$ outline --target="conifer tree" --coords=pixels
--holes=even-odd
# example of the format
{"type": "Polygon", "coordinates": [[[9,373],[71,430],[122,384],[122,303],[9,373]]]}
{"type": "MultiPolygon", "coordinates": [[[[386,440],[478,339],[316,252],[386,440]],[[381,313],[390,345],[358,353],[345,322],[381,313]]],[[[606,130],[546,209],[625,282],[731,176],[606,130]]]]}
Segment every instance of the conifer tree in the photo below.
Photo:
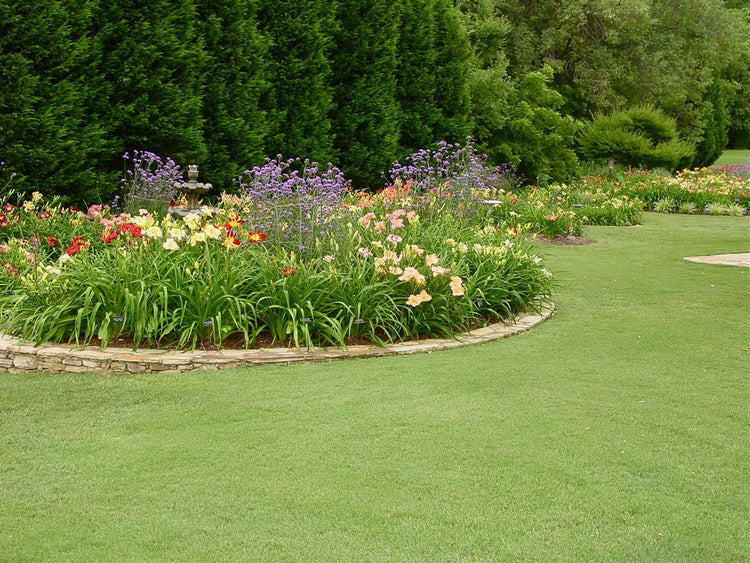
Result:
{"type": "Polygon", "coordinates": [[[436,49],[435,74],[436,94],[435,103],[440,113],[434,133],[439,140],[458,142],[465,138],[471,131],[471,106],[468,80],[471,52],[468,35],[460,14],[454,6],[452,0],[435,0],[436,34],[436,49]]]}
{"type": "Polygon", "coordinates": [[[94,35],[99,53],[100,105],[95,109],[102,124],[106,126],[113,166],[118,166],[123,152],[134,149],[147,150],[184,164],[200,161],[206,151],[202,136],[203,132],[201,71],[205,62],[201,43],[196,31],[196,13],[194,0],[156,0],[149,2],[121,0],[116,2],[100,2],[96,10],[94,35]]]}
{"type": "Polygon", "coordinates": [[[103,149],[101,129],[87,112],[92,96],[82,72],[90,63],[87,47],[87,34],[89,22],[89,2],[69,4],[54,0],[40,0],[33,3],[10,0],[0,4],[0,124],[0,161],[4,161],[8,169],[16,174],[12,187],[21,192],[37,191],[65,196],[68,201],[85,198],[98,200],[99,181],[98,160],[103,149]]]}
{"type": "Polygon", "coordinates": [[[399,106],[400,154],[410,154],[415,150],[426,147],[438,140],[435,136],[435,127],[440,117],[440,111],[436,104],[436,73],[435,66],[437,62],[435,0],[402,0],[401,5],[401,14],[397,48],[397,95],[399,106]]]}
{"type": "Polygon", "coordinates": [[[338,10],[338,28],[333,59],[333,82],[335,87],[333,120],[338,163],[346,175],[358,188],[381,187],[383,172],[388,170],[395,159],[398,145],[398,105],[396,99],[396,49],[398,25],[398,5],[390,0],[340,0],[338,10]]]}
{"type": "Polygon", "coordinates": [[[266,76],[268,42],[256,27],[256,3],[252,1],[217,0],[212,2],[201,2],[198,7],[198,16],[205,57],[203,72],[202,116],[204,120],[203,136],[207,149],[207,156],[201,167],[201,175],[218,190],[230,189],[232,179],[263,159],[265,138],[269,130],[265,113],[260,107],[262,97],[267,93],[269,86],[266,76]]]}
{"type": "Polygon", "coordinates": [[[331,113],[333,91],[331,85],[331,71],[329,58],[332,47],[336,3],[324,0],[262,0],[259,12],[259,26],[270,42],[268,57],[268,74],[271,87],[268,92],[265,105],[269,122],[269,133],[266,143],[266,151],[270,157],[280,153],[290,157],[308,158],[327,163],[332,157],[331,113]]]}

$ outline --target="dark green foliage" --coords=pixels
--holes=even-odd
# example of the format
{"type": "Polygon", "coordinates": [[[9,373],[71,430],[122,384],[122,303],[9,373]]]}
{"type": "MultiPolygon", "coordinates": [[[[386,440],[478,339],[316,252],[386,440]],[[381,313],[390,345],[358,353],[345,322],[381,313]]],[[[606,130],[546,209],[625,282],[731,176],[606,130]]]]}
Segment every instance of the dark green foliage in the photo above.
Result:
{"type": "Polygon", "coordinates": [[[711,165],[715,162],[727,146],[728,140],[728,111],[726,105],[726,92],[728,88],[724,81],[716,79],[707,89],[703,100],[704,114],[704,124],[700,141],[696,147],[696,155],[692,163],[693,167],[702,167],[711,165]]]}
{"type": "Polygon", "coordinates": [[[201,41],[197,33],[195,3],[191,0],[159,0],[150,2],[100,2],[94,13],[95,29],[95,45],[99,52],[100,97],[104,103],[96,108],[100,122],[106,126],[110,153],[114,164],[126,150],[140,149],[171,157],[182,164],[201,160],[206,151],[203,134],[201,71],[205,62],[201,41]]]}
{"type": "Polygon", "coordinates": [[[268,131],[266,116],[260,108],[262,94],[268,92],[270,86],[265,79],[268,44],[255,25],[255,7],[253,2],[238,2],[232,0],[199,3],[198,13],[205,58],[202,104],[202,116],[204,120],[203,136],[207,149],[207,155],[201,166],[201,177],[214,185],[217,190],[229,189],[233,178],[238,176],[243,170],[263,159],[264,153],[263,141],[268,131]]]}
{"type": "Polygon", "coordinates": [[[264,106],[269,120],[269,129],[265,152],[270,156],[281,154],[292,157],[310,158],[322,162],[329,162],[332,158],[331,112],[333,91],[330,84],[331,72],[329,56],[335,29],[336,2],[322,0],[262,0],[259,12],[259,27],[271,42],[268,58],[268,70],[270,85],[264,106]]]}
{"type": "Polygon", "coordinates": [[[434,0],[402,0],[401,5],[401,13],[397,52],[397,95],[399,103],[400,146],[404,153],[410,153],[420,148],[427,147],[435,141],[434,128],[439,119],[440,112],[436,104],[436,83],[435,68],[437,56],[435,45],[437,32],[434,8],[434,0]]]}
{"type": "Polygon", "coordinates": [[[55,0],[42,0],[33,3],[16,1],[0,3],[0,161],[5,161],[9,170],[17,174],[12,187],[27,192],[35,190],[48,194],[56,193],[71,198],[98,199],[98,192],[96,163],[102,150],[102,126],[86,111],[94,99],[84,74],[91,62],[88,44],[89,3],[82,2],[71,5],[55,0]]]}
{"type": "Polygon", "coordinates": [[[460,141],[470,132],[472,124],[470,114],[470,95],[468,84],[471,51],[467,32],[457,11],[450,0],[435,0],[436,26],[437,31],[435,75],[436,91],[436,104],[440,114],[435,129],[435,140],[460,141]]]}
{"type": "Polygon", "coordinates": [[[689,165],[695,154],[695,148],[679,138],[676,121],[656,108],[646,106],[642,106],[606,115],[599,115],[583,129],[579,137],[580,152],[583,159],[598,162],[614,159],[615,163],[631,167],[664,168],[672,170],[689,165]]]}
{"type": "Polygon", "coordinates": [[[388,0],[340,0],[338,12],[339,27],[332,61],[335,109],[333,119],[337,160],[345,174],[358,188],[379,187],[382,183],[382,174],[395,161],[398,145],[398,105],[396,99],[396,45],[398,34],[398,5],[388,0]]]}
{"type": "Polygon", "coordinates": [[[493,163],[511,162],[525,182],[564,181],[576,172],[577,158],[571,148],[576,125],[574,120],[561,114],[560,109],[565,99],[551,87],[552,72],[550,68],[528,72],[516,77],[508,76],[504,46],[510,27],[505,19],[497,10],[492,0],[467,0],[459,3],[464,12],[473,50],[472,68],[469,78],[474,125],[473,134],[480,148],[487,153],[493,163]]]}
{"type": "Polygon", "coordinates": [[[431,145],[438,141],[460,142],[471,132],[470,101],[467,79],[469,69],[470,49],[467,35],[460,19],[460,15],[449,0],[402,0],[397,50],[397,97],[399,106],[400,152],[403,155],[431,145]]]}
{"type": "Polygon", "coordinates": [[[515,81],[509,96],[509,110],[507,119],[500,133],[503,137],[503,141],[498,148],[499,153],[505,152],[506,158],[496,158],[515,163],[517,174],[528,182],[543,183],[550,181],[564,181],[575,175],[578,162],[575,152],[571,149],[578,125],[571,117],[562,115],[560,109],[564,101],[561,95],[551,88],[550,83],[552,76],[552,71],[548,67],[538,71],[531,72],[515,81]]]}

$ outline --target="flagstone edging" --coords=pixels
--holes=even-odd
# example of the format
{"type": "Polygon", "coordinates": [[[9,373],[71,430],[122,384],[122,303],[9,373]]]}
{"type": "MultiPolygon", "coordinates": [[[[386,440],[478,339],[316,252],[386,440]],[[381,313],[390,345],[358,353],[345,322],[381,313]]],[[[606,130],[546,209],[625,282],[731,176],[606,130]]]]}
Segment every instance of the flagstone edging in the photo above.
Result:
{"type": "Polygon", "coordinates": [[[524,332],[554,315],[554,305],[547,305],[538,313],[528,313],[517,317],[514,323],[506,324],[498,323],[458,335],[454,338],[435,338],[391,344],[383,347],[374,345],[356,345],[345,348],[324,347],[320,348],[268,348],[247,350],[191,351],[147,350],[105,349],[92,346],[78,347],[70,345],[50,344],[35,346],[16,337],[0,334],[0,371],[15,373],[40,371],[58,373],[66,372],[107,374],[116,373],[179,373],[198,369],[211,370],[244,367],[265,364],[289,364],[298,362],[327,361],[335,359],[413,354],[454,348],[496,340],[524,332]]]}

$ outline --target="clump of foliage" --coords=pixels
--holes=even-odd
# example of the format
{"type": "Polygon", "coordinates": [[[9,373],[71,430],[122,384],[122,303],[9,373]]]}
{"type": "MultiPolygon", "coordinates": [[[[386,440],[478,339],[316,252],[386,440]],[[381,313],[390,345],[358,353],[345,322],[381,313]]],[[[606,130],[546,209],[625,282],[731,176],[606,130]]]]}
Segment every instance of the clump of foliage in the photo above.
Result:
{"type": "Polygon", "coordinates": [[[672,170],[689,165],[695,154],[694,147],[679,138],[676,121],[654,107],[637,107],[631,109],[598,116],[581,130],[578,139],[580,155],[583,159],[598,162],[613,160],[616,164],[632,167],[661,168],[672,170]]]}

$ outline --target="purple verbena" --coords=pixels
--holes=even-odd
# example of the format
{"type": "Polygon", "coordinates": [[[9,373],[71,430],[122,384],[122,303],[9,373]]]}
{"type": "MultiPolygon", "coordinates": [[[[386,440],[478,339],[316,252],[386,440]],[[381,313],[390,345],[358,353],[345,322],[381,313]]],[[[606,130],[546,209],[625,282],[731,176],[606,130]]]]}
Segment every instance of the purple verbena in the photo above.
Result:
{"type": "Polygon", "coordinates": [[[182,181],[182,173],[179,166],[170,158],[164,160],[152,152],[135,150],[131,153],[126,153],[122,156],[128,164],[125,177],[120,180],[124,193],[125,205],[149,207],[149,204],[160,206],[170,202],[177,192],[175,183],[182,181]]]}
{"type": "Polygon", "coordinates": [[[350,184],[341,171],[330,163],[324,167],[308,159],[302,160],[298,158],[284,160],[281,154],[274,159],[266,159],[265,164],[246,171],[237,180],[241,191],[252,204],[251,220],[257,227],[277,240],[302,251],[306,248],[313,248],[315,239],[332,228],[331,220],[350,184]]]}
{"type": "Polygon", "coordinates": [[[479,190],[510,187],[514,187],[517,181],[512,164],[505,164],[499,168],[488,165],[487,156],[477,152],[469,136],[465,145],[449,143],[441,140],[434,150],[422,149],[407,157],[404,164],[396,162],[388,174],[393,183],[410,183],[420,191],[456,195],[468,195],[479,190]]]}

